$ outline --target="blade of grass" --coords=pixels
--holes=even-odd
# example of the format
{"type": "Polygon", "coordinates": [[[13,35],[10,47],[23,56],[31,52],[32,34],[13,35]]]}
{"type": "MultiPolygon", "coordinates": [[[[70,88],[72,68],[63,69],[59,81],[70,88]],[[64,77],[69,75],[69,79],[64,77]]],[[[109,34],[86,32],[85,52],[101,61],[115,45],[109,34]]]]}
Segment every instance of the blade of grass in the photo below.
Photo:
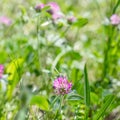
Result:
{"type": "Polygon", "coordinates": [[[65,50],[67,51],[63,51],[57,55],[57,56],[53,62],[51,69],[52,73],[54,72],[55,69],[56,71],[56,67],[59,61],[64,55],[70,51],[71,50],[65,50]]]}
{"type": "Polygon", "coordinates": [[[96,113],[95,114],[94,119],[92,120],[98,120],[105,115],[105,113],[110,105],[111,105],[115,98],[113,95],[109,95],[106,97],[105,98],[103,101],[105,101],[105,102],[98,112],[96,113]]]}
{"type": "Polygon", "coordinates": [[[85,63],[84,72],[84,101],[86,106],[85,111],[85,120],[89,120],[88,119],[90,108],[90,89],[88,77],[87,68],[85,63]]]}
{"type": "Polygon", "coordinates": [[[85,81],[84,86],[84,97],[86,106],[88,106],[89,108],[90,104],[90,89],[88,77],[86,64],[85,63],[84,72],[84,83],[85,81]]]}
{"type": "Polygon", "coordinates": [[[118,0],[114,8],[113,9],[112,14],[114,14],[119,6],[120,4],[120,0],[118,0]]]}

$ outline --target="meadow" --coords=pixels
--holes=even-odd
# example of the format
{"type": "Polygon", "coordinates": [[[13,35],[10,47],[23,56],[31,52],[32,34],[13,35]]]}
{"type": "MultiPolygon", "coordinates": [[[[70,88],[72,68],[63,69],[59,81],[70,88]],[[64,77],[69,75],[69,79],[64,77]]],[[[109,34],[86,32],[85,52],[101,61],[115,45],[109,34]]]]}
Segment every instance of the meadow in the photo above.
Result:
{"type": "Polygon", "coordinates": [[[0,73],[0,120],[120,120],[120,0],[52,0],[0,0],[0,73]]]}

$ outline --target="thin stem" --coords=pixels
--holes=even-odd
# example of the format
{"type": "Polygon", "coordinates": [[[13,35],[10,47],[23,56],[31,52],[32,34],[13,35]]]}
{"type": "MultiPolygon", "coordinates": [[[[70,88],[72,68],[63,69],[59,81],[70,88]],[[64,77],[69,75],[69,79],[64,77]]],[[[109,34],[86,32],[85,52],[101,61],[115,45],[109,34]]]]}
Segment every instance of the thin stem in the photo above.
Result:
{"type": "Polygon", "coordinates": [[[111,30],[110,28],[110,35],[108,37],[107,43],[107,47],[105,51],[104,57],[104,61],[103,65],[104,63],[103,70],[103,75],[102,77],[103,81],[106,76],[109,68],[109,52],[111,48],[112,39],[114,32],[114,28],[113,26],[111,30]]]}
{"type": "Polygon", "coordinates": [[[89,113],[90,107],[89,109],[86,105],[85,112],[85,120],[88,120],[89,113]]]}
{"type": "Polygon", "coordinates": [[[40,68],[40,57],[39,59],[40,55],[40,48],[39,35],[39,24],[40,16],[38,16],[37,23],[37,48],[38,60],[38,64],[40,68]]]}
{"type": "Polygon", "coordinates": [[[64,95],[61,95],[60,98],[60,103],[59,110],[56,111],[56,116],[55,114],[54,120],[56,120],[59,113],[62,114],[62,109],[64,97],[64,95]]]}
{"type": "Polygon", "coordinates": [[[53,101],[51,105],[51,108],[53,106],[56,101],[59,97],[58,95],[53,101]]]}
{"type": "MultiPolygon", "coordinates": [[[[115,28],[113,25],[112,28],[108,31],[110,32],[108,36],[107,47],[106,49],[105,47],[104,61],[103,65],[104,63],[103,70],[103,74],[102,79],[103,81],[106,76],[109,69],[109,63],[110,65],[109,60],[109,52],[111,48],[112,38],[114,34],[114,30],[115,28]]],[[[120,0],[118,0],[114,8],[113,9],[112,13],[113,15],[116,11],[120,3],[120,0]]]]}
{"type": "Polygon", "coordinates": [[[64,99],[64,95],[61,95],[60,107],[60,114],[62,110],[63,101],[64,99]]]}

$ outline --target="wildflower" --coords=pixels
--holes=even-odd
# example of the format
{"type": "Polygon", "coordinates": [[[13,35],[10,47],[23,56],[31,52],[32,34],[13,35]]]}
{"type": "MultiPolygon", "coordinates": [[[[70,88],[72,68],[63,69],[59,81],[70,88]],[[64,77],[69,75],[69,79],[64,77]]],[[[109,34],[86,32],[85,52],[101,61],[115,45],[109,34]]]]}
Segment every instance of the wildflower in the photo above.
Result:
{"type": "Polygon", "coordinates": [[[67,77],[59,76],[61,77],[56,78],[53,83],[53,87],[55,91],[56,94],[61,95],[67,94],[71,91],[72,85],[72,83],[71,82],[67,82],[69,81],[65,78],[67,77]]]}
{"type": "Polygon", "coordinates": [[[0,64],[0,78],[2,78],[4,70],[4,66],[0,64]]]}
{"type": "Polygon", "coordinates": [[[111,24],[116,25],[120,24],[120,17],[118,15],[114,14],[110,17],[111,24]]]}
{"type": "Polygon", "coordinates": [[[38,12],[42,10],[45,6],[42,2],[41,4],[39,4],[35,6],[35,10],[38,12]]]}
{"type": "Polygon", "coordinates": [[[51,7],[50,8],[48,11],[50,14],[53,14],[60,11],[60,9],[57,3],[53,2],[50,2],[46,5],[51,7]]]}
{"type": "Polygon", "coordinates": [[[1,23],[8,26],[11,25],[12,21],[7,17],[5,16],[1,16],[0,19],[0,23],[1,23]]]}
{"type": "Polygon", "coordinates": [[[76,20],[77,19],[73,16],[72,16],[68,18],[67,19],[68,23],[71,24],[75,22],[76,20]]]}
{"type": "Polygon", "coordinates": [[[52,19],[55,20],[56,20],[63,17],[63,15],[60,10],[60,8],[57,3],[53,2],[50,2],[46,5],[49,6],[50,6],[50,8],[47,12],[51,14],[52,15],[52,19]]]}

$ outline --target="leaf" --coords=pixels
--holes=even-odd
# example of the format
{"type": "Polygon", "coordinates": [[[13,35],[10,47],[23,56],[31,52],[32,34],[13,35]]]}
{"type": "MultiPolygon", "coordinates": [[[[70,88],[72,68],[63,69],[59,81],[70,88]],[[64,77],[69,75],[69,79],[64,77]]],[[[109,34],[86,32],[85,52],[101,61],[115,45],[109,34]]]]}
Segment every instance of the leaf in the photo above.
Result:
{"type": "Polygon", "coordinates": [[[36,105],[40,107],[40,109],[47,111],[49,110],[49,105],[47,100],[44,96],[40,96],[36,95],[38,96],[34,96],[31,98],[30,105],[36,105]]]}
{"type": "Polygon", "coordinates": [[[14,89],[21,78],[21,69],[23,65],[23,61],[25,61],[21,58],[20,58],[13,60],[8,66],[6,72],[9,76],[8,75],[8,80],[10,84],[9,84],[7,92],[9,93],[7,93],[8,95],[9,98],[11,96],[14,89]]]}
{"type": "Polygon", "coordinates": [[[87,69],[85,64],[84,71],[84,97],[86,106],[88,106],[89,108],[90,104],[90,88],[88,78],[87,69]]]}
{"type": "Polygon", "coordinates": [[[20,5],[19,7],[23,16],[24,15],[26,14],[26,10],[24,6],[20,5]]]}
{"type": "Polygon", "coordinates": [[[65,56],[71,57],[71,59],[79,60],[83,57],[79,54],[80,53],[73,50],[69,51],[68,51],[65,56]]]}
{"type": "Polygon", "coordinates": [[[103,101],[104,103],[100,109],[97,113],[96,112],[93,120],[98,120],[105,115],[105,113],[114,100],[116,98],[112,95],[107,95],[109,96],[105,97],[103,101]]]}
{"type": "Polygon", "coordinates": [[[78,101],[82,99],[82,96],[81,96],[77,94],[71,94],[73,95],[69,95],[67,98],[68,100],[73,101],[78,101]]]}
{"type": "Polygon", "coordinates": [[[42,11],[46,11],[45,12],[49,10],[50,10],[50,6],[45,6],[42,10],[42,11]]]}
{"type": "Polygon", "coordinates": [[[91,100],[90,98],[92,104],[97,104],[99,100],[99,99],[98,95],[92,92],[90,92],[90,96],[91,100]]]}
{"type": "Polygon", "coordinates": [[[82,98],[83,100],[83,96],[80,95],[74,90],[67,95],[67,99],[70,101],[80,101],[82,98]]]}
{"type": "Polygon", "coordinates": [[[61,105],[60,100],[61,100],[61,96],[57,95],[59,96],[53,96],[51,97],[49,103],[50,101],[50,107],[51,107],[53,111],[55,111],[59,110],[61,105]]]}
{"type": "Polygon", "coordinates": [[[7,54],[5,51],[0,51],[0,56],[2,56],[0,59],[0,63],[4,63],[5,60],[6,62],[7,54]]]}
{"type": "Polygon", "coordinates": [[[23,59],[21,58],[20,58],[13,60],[8,66],[6,72],[9,76],[8,79],[9,80],[14,80],[16,76],[18,76],[20,73],[20,68],[22,67],[23,63],[23,59]]]}
{"type": "Polygon", "coordinates": [[[72,25],[74,26],[81,27],[85,26],[88,22],[88,19],[84,18],[80,18],[72,25]]]}

